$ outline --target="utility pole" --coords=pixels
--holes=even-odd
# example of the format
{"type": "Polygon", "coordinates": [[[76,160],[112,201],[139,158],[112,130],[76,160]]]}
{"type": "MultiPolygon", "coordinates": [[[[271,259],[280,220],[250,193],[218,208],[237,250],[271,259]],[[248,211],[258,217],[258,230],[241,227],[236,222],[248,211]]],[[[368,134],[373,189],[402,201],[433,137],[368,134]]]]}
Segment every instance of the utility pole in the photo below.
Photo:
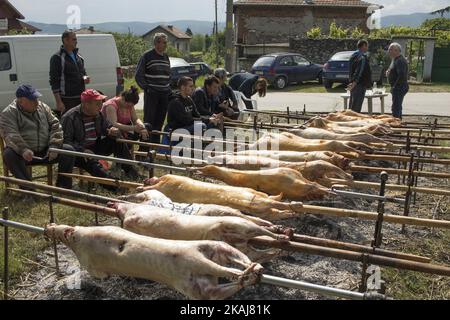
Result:
{"type": "Polygon", "coordinates": [[[233,72],[233,37],[233,0],[227,0],[226,19],[226,29],[225,33],[226,39],[225,38],[226,44],[225,68],[228,72],[233,72]]]}
{"type": "Polygon", "coordinates": [[[218,69],[219,65],[219,47],[218,28],[218,0],[215,0],[215,33],[216,51],[216,66],[218,69]]]}

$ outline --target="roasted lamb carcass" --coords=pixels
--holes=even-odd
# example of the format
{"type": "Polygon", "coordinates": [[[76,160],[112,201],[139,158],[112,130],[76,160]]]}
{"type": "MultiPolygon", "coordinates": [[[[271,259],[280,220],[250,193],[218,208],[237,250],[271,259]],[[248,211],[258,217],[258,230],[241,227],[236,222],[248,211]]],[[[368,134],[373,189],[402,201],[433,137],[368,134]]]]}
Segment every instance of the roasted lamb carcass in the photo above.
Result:
{"type": "Polygon", "coordinates": [[[301,174],[307,180],[321,184],[322,186],[331,187],[332,183],[332,179],[342,179],[351,182],[353,179],[352,175],[346,172],[340,168],[328,162],[320,160],[308,162],[309,161],[297,162],[278,161],[273,159],[254,156],[237,156],[228,155],[224,156],[209,157],[208,162],[234,169],[241,170],[258,170],[278,168],[286,168],[295,170],[301,174]]]}
{"type": "Polygon", "coordinates": [[[72,249],[76,255],[82,267],[86,269],[93,277],[104,278],[114,275],[147,279],[168,285],[191,299],[224,299],[233,295],[246,286],[250,286],[256,283],[262,270],[260,265],[251,262],[249,258],[238,250],[223,242],[211,241],[180,241],[160,239],[138,235],[117,227],[76,227],[49,225],[46,229],[46,237],[59,240],[72,249]],[[219,278],[233,279],[233,282],[226,284],[218,284],[219,278]],[[229,266],[237,266],[245,269],[244,271],[229,266]]]}
{"type": "Polygon", "coordinates": [[[175,202],[190,203],[216,204],[231,207],[245,213],[257,216],[270,221],[274,221],[294,217],[296,216],[295,212],[301,212],[303,204],[299,202],[286,203],[281,201],[281,195],[272,197],[264,193],[248,188],[237,187],[214,184],[191,179],[187,177],[171,175],[166,175],[160,178],[152,178],[145,181],[145,186],[137,189],[138,191],[157,190],[161,192],[175,202]]]}
{"type": "Polygon", "coordinates": [[[368,145],[371,144],[377,144],[381,146],[387,146],[392,144],[386,142],[382,139],[378,138],[371,134],[367,133],[344,134],[340,134],[329,131],[319,128],[308,128],[306,129],[295,129],[288,131],[291,133],[302,138],[307,139],[337,140],[342,141],[347,141],[360,142],[368,145]]]}
{"type": "Polygon", "coordinates": [[[248,244],[248,241],[254,237],[265,236],[278,240],[288,240],[293,233],[292,229],[276,226],[268,222],[269,226],[263,227],[244,219],[237,217],[220,217],[185,215],[181,214],[165,209],[146,205],[115,203],[110,203],[109,206],[116,209],[118,216],[123,222],[123,227],[127,230],[142,235],[158,238],[176,240],[184,240],[188,241],[197,240],[210,240],[223,241],[237,248],[248,255],[255,261],[261,261],[281,253],[281,250],[257,250],[248,244]]]}
{"type": "Polygon", "coordinates": [[[248,148],[254,150],[297,151],[301,152],[318,151],[329,151],[337,153],[347,152],[352,152],[357,154],[361,154],[365,152],[374,152],[373,148],[363,143],[346,141],[322,140],[305,139],[284,131],[282,134],[268,133],[248,148]]]}
{"type": "Polygon", "coordinates": [[[119,197],[119,199],[152,206],[167,209],[181,214],[201,216],[233,216],[242,218],[262,226],[272,226],[272,223],[259,218],[243,214],[238,210],[229,207],[210,204],[202,204],[176,203],[160,192],[156,190],[149,190],[141,193],[122,196],[119,197]]]}
{"type": "Polygon", "coordinates": [[[198,169],[199,173],[205,176],[217,179],[229,185],[250,188],[264,192],[270,195],[277,195],[282,194],[284,199],[295,200],[304,200],[319,199],[327,195],[333,194],[329,189],[324,187],[317,183],[309,181],[303,177],[301,173],[296,170],[288,168],[281,168],[253,171],[245,171],[213,166],[208,166],[198,169]]]}
{"type": "Polygon", "coordinates": [[[300,152],[294,151],[256,150],[248,150],[242,151],[236,153],[237,156],[248,156],[268,158],[279,161],[292,162],[296,162],[313,161],[320,160],[328,162],[343,169],[347,169],[351,161],[351,160],[343,156],[333,152],[327,151],[300,152]]]}
{"type": "Polygon", "coordinates": [[[345,122],[335,122],[329,121],[325,119],[319,118],[315,118],[308,123],[308,127],[315,128],[319,128],[336,133],[341,134],[345,134],[368,133],[377,136],[392,134],[393,132],[390,127],[384,124],[363,123],[345,122]]]}

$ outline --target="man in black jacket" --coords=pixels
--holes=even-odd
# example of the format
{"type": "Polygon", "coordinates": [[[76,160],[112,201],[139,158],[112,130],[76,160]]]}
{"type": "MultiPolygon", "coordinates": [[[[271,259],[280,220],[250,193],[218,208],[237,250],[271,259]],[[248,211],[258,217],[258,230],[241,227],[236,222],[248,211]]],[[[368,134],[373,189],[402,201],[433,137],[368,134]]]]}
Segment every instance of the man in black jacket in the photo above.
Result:
{"type": "Polygon", "coordinates": [[[168,108],[168,128],[174,131],[178,129],[186,129],[192,134],[194,134],[194,126],[195,122],[203,122],[202,128],[204,129],[216,127],[221,122],[221,117],[217,115],[200,115],[194,102],[191,97],[194,90],[194,83],[192,79],[188,77],[181,77],[178,82],[179,93],[176,93],[170,102],[168,108]]]}
{"type": "Polygon", "coordinates": [[[74,107],[78,106],[81,102],[80,98],[81,94],[85,89],[85,84],[90,82],[89,78],[86,74],[83,57],[78,53],[77,44],[77,35],[71,31],[65,31],[62,36],[63,44],[58,52],[51,57],[50,64],[50,83],[56,102],[56,109],[58,114],[61,115],[74,107]]]}
{"type": "Polygon", "coordinates": [[[220,81],[215,76],[211,75],[207,76],[204,82],[204,86],[196,89],[193,94],[192,98],[195,104],[200,115],[205,116],[210,116],[221,113],[219,109],[219,97],[220,81]]]}
{"type": "Polygon", "coordinates": [[[350,84],[347,89],[351,91],[350,105],[350,109],[354,111],[359,113],[361,112],[363,103],[365,98],[366,90],[371,87],[371,80],[372,76],[369,61],[367,54],[369,46],[367,40],[360,40],[357,45],[358,49],[352,56],[350,60],[350,84]]]}
{"type": "MultiPolygon", "coordinates": [[[[100,111],[103,104],[103,100],[107,98],[95,90],[89,89],[82,93],[81,98],[82,104],[65,113],[61,120],[62,127],[64,132],[64,144],[70,147],[70,151],[73,151],[107,156],[113,153],[116,158],[132,159],[129,151],[125,144],[117,143],[114,139],[120,136],[120,130],[114,127],[105,119],[100,111]]],[[[111,178],[110,174],[105,170],[99,161],[92,159],[87,159],[76,157],[64,156],[64,165],[60,165],[59,173],[72,173],[74,166],[84,169],[92,175],[103,178],[111,178]]],[[[59,176],[57,183],[57,187],[72,189],[72,179],[70,178],[59,176]]],[[[138,177],[138,172],[131,166],[121,165],[127,175],[138,177]]],[[[109,188],[114,190],[117,188],[109,188]]]]}
{"type": "MultiPolygon", "coordinates": [[[[170,84],[171,74],[171,69],[169,57],[165,52],[167,47],[167,36],[162,33],[157,33],[154,38],[154,49],[148,51],[143,55],[138,64],[135,78],[137,83],[144,91],[144,123],[150,123],[153,129],[160,132],[166,118],[169,99],[171,92],[170,84]]],[[[151,138],[152,143],[160,143],[160,136],[154,134],[151,138]]]]}
{"type": "Polygon", "coordinates": [[[387,72],[387,76],[392,89],[391,90],[393,103],[392,106],[392,115],[396,118],[402,119],[403,107],[403,102],[404,98],[409,91],[408,77],[409,71],[408,62],[402,54],[402,49],[400,44],[396,43],[392,43],[390,46],[388,51],[391,58],[392,62],[387,72]]]}

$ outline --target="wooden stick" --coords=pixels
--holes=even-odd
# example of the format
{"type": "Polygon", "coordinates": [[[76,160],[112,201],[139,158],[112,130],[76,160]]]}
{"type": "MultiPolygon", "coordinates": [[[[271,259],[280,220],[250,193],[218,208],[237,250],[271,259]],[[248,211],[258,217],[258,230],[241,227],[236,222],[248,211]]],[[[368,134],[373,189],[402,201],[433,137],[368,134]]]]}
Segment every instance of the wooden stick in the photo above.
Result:
{"type": "MultiPolygon", "coordinates": [[[[334,208],[329,208],[316,206],[304,205],[303,208],[296,211],[297,213],[310,214],[316,214],[328,216],[355,218],[366,220],[375,221],[378,219],[378,213],[334,208]]],[[[430,227],[450,229],[450,221],[425,219],[392,215],[385,215],[383,220],[390,223],[430,227]]],[[[107,183],[118,183],[114,180],[106,181],[109,179],[91,177],[85,178],[87,177],[76,175],[71,175],[72,177],[93,182],[109,184],[107,183]]],[[[126,187],[130,184],[126,182],[122,187],[126,187]]],[[[142,183],[137,185],[142,186],[142,183]]],[[[131,188],[135,190],[135,187],[131,188]]]]}
{"type": "MultiPolygon", "coordinates": [[[[380,188],[380,184],[376,183],[360,181],[351,181],[339,179],[330,179],[332,183],[336,184],[345,185],[352,187],[364,189],[374,189],[378,190],[380,188]]],[[[450,190],[438,189],[427,188],[419,187],[412,187],[411,190],[418,193],[437,195],[446,196],[450,196],[450,190]]],[[[408,190],[408,187],[403,185],[387,184],[386,189],[394,191],[398,191],[405,192],[408,190]]]]}
{"type": "Polygon", "coordinates": [[[142,186],[142,183],[137,183],[119,180],[104,178],[95,177],[91,176],[74,174],[60,173],[61,176],[78,179],[84,181],[113,186],[130,189],[130,190],[135,189],[142,186]]]}
{"type": "Polygon", "coordinates": [[[25,190],[12,188],[7,188],[7,190],[18,193],[25,194],[44,199],[51,199],[55,203],[61,204],[79,209],[86,210],[103,214],[111,217],[118,218],[119,217],[115,209],[105,207],[88,203],[62,198],[44,194],[32,191],[25,190]]]}
{"type": "Polygon", "coordinates": [[[395,252],[378,248],[356,244],[343,242],[313,237],[308,236],[304,235],[295,234],[292,239],[292,242],[297,242],[319,246],[357,252],[364,253],[380,255],[398,259],[415,261],[425,263],[430,263],[432,259],[424,257],[402,253],[395,252]]]}
{"type": "Polygon", "coordinates": [[[349,251],[332,248],[328,248],[312,245],[295,242],[283,242],[268,238],[269,237],[259,237],[254,239],[249,240],[249,243],[255,245],[264,245],[291,252],[301,252],[314,255],[318,255],[335,258],[361,262],[366,261],[371,264],[401,269],[421,272],[446,276],[450,276],[450,268],[445,266],[436,265],[399,259],[349,251]]]}
{"type": "MultiPolygon", "coordinates": [[[[293,242],[309,243],[320,246],[343,249],[350,251],[373,254],[401,259],[426,263],[430,263],[431,259],[423,257],[401,253],[355,244],[347,243],[324,239],[300,235],[294,235],[293,242]]],[[[91,204],[53,196],[31,191],[12,188],[8,188],[8,191],[29,195],[44,199],[50,199],[55,203],[57,203],[71,207],[107,215],[113,217],[118,218],[116,210],[102,206],[91,204]]]]}
{"type": "MultiPolygon", "coordinates": [[[[367,160],[384,161],[393,161],[398,162],[409,163],[410,161],[410,157],[389,155],[364,154],[360,155],[357,159],[367,160]]],[[[448,165],[450,164],[450,159],[438,159],[424,158],[420,158],[415,160],[416,162],[423,163],[437,164],[448,165]]],[[[355,156],[349,153],[342,153],[340,154],[348,158],[352,158],[356,159],[355,156]]]]}
{"type": "Polygon", "coordinates": [[[418,132],[422,131],[422,133],[426,133],[443,134],[450,134],[450,130],[443,130],[425,129],[421,129],[403,128],[391,128],[391,130],[398,133],[398,132],[402,133],[411,132],[418,132]]]}
{"type": "MultiPolygon", "coordinates": [[[[409,174],[409,170],[401,169],[397,169],[377,167],[373,167],[361,166],[351,165],[349,170],[353,172],[372,173],[380,173],[384,171],[390,174],[408,176],[409,174]]],[[[450,173],[441,173],[422,171],[414,171],[412,175],[420,177],[439,178],[444,179],[450,178],[450,173]]]]}

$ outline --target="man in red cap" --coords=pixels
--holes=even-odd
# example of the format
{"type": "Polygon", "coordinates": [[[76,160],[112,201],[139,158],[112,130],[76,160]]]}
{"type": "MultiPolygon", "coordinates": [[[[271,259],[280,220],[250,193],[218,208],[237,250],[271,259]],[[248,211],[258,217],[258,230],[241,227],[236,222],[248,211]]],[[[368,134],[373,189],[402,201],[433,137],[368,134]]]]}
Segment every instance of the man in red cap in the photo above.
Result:
{"type": "MultiPolygon", "coordinates": [[[[92,89],[87,89],[81,95],[81,104],[65,113],[61,120],[61,122],[64,132],[64,143],[71,146],[74,151],[108,156],[113,153],[118,158],[131,159],[131,155],[125,144],[117,143],[116,138],[120,137],[120,130],[114,127],[105,119],[100,111],[104,101],[107,97],[97,91],[92,89]]],[[[97,160],[71,157],[67,156],[72,161],[63,161],[66,165],[60,168],[60,173],[72,173],[73,167],[75,166],[85,170],[94,176],[105,178],[111,178],[110,174],[103,167],[97,160]]],[[[72,179],[65,177],[59,176],[56,186],[70,189],[72,186],[72,179]]],[[[121,165],[127,175],[138,177],[136,169],[131,166],[125,165],[121,165]]],[[[113,186],[111,189],[116,190],[113,186]]]]}

